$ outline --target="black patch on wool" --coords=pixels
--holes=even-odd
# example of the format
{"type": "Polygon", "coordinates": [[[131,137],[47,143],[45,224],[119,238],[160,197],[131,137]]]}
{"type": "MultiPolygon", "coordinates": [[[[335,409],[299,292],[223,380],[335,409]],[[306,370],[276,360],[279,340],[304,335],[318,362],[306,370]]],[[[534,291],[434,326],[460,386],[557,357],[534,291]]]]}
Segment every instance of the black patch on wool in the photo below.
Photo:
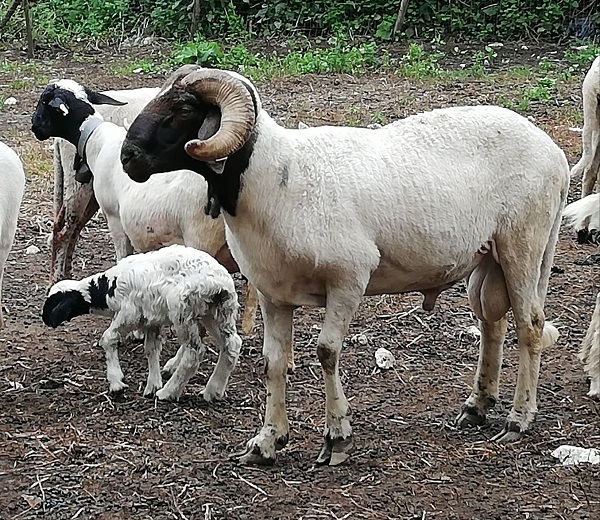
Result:
{"type": "Polygon", "coordinates": [[[44,323],[48,326],[55,328],[59,325],[76,317],[90,312],[90,304],[86,302],[81,292],[74,290],[59,292],[52,295],[47,298],[43,306],[42,317],[44,323]]]}
{"type": "Polygon", "coordinates": [[[214,295],[213,294],[212,303],[214,305],[220,305],[225,302],[229,299],[229,292],[225,290],[221,290],[220,292],[214,295]]]}
{"type": "Polygon", "coordinates": [[[103,274],[98,277],[97,279],[90,282],[89,291],[91,300],[90,307],[96,309],[104,310],[108,309],[107,297],[114,297],[117,281],[116,277],[109,281],[108,277],[103,274]]]}

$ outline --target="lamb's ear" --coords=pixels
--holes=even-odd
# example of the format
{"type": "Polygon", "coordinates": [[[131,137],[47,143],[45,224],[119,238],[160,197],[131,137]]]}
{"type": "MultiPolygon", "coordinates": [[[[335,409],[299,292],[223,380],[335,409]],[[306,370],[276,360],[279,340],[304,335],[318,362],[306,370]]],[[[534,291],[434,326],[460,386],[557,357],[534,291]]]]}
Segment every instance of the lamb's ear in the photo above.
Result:
{"type": "Polygon", "coordinates": [[[122,102],[114,99],[107,95],[97,92],[91,90],[85,87],[85,92],[91,104],[98,105],[102,104],[120,106],[128,104],[126,102],[122,102]]]}

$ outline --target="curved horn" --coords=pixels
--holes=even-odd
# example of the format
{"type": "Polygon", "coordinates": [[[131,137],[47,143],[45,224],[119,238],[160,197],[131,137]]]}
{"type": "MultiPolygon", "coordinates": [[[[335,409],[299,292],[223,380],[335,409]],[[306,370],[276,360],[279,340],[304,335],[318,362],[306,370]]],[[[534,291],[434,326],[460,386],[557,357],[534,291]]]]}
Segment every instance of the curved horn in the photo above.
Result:
{"type": "Polygon", "coordinates": [[[239,150],[248,139],[254,125],[256,117],[253,99],[247,87],[238,79],[224,71],[213,69],[201,69],[190,73],[180,82],[187,90],[192,92],[205,102],[218,106],[221,111],[221,120],[220,127],[216,134],[206,140],[194,139],[186,143],[185,149],[188,154],[198,160],[205,161],[211,161],[225,157],[239,150]]]}

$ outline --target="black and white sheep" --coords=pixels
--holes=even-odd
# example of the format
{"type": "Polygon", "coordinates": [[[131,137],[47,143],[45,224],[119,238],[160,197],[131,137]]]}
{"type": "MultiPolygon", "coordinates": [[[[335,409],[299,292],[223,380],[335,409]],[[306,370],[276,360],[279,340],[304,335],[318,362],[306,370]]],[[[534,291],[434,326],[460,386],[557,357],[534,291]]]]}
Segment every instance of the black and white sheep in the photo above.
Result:
{"type": "MultiPolygon", "coordinates": [[[[82,230],[99,208],[89,173],[77,155],[76,147],[62,138],[55,138],[53,146],[54,194],[54,221],[51,240],[50,282],[54,283],[65,278],[70,278],[73,256],[78,239],[82,230]]],[[[147,102],[158,93],[159,88],[140,88],[124,90],[104,91],[103,94],[125,103],[124,105],[100,105],[95,108],[104,120],[122,126],[128,121],[132,121],[147,102]]]]}
{"type": "Polygon", "coordinates": [[[173,167],[195,170],[207,180],[211,211],[224,210],[227,240],[243,274],[257,287],[264,321],[264,350],[267,397],[263,429],[247,443],[242,462],[271,463],[287,441],[289,429],[285,401],[287,352],[292,346],[293,309],[302,305],[326,307],[316,350],[323,370],[326,396],[325,441],[317,462],[335,465],[345,460],[353,443],[350,408],[339,377],[339,357],[344,336],[363,295],[419,291],[425,295],[424,305],[430,309],[440,292],[467,277],[469,301],[481,324],[481,348],[474,386],[457,421],[462,425],[484,422],[487,411],[497,403],[500,368],[509,307],[513,310],[519,347],[519,369],[513,405],[504,428],[494,439],[512,441],[531,426],[537,411],[537,391],[541,351],[555,343],[559,331],[545,320],[544,303],[569,181],[569,168],[565,155],[546,133],[518,114],[503,108],[490,106],[458,107],[418,114],[376,130],[342,127],[318,127],[299,130],[282,128],[261,107],[260,95],[249,80],[233,72],[185,66],[174,73],[158,96],[145,107],[130,127],[120,155],[125,171],[140,183],[173,167]],[[219,121],[219,130],[212,136],[215,121],[219,121]]]}
{"type": "Polygon", "coordinates": [[[139,330],[144,333],[144,348],[148,361],[149,374],[144,396],[156,395],[160,400],[178,400],[185,385],[196,371],[205,351],[201,338],[201,326],[205,327],[220,347],[218,362],[203,392],[204,400],[211,401],[223,396],[231,373],[237,361],[241,347],[241,340],[236,331],[238,304],[234,282],[226,269],[207,253],[180,245],[173,245],[156,251],[128,256],[109,269],[80,280],[62,280],[51,287],[43,307],[42,317],[46,325],[55,327],[77,316],[90,313],[112,317],[112,322],[102,335],[99,343],[105,349],[110,392],[119,392],[126,388],[118,357],[118,344],[130,331],[139,330]],[[163,388],[159,363],[162,344],[160,329],[163,325],[172,326],[181,347],[174,358],[165,365],[165,372],[173,374],[163,388]]]}
{"type": "Polygon", "coordinates": [[[23,195],[25,184],[25,174],[22,162],[15,151],[0,141],[0,329],[4,328],[5,324],[3,315],[2,298],[2,290],[5,264],[12,246],[17,226],[18,215],[23,195]]]}
{"type": "MultiPolygon", "coordinates": [[[[38,139],[43,140],[53,137],[62,138],[75,146],[93,174],[93,193],[106,219],[115,245],[117,261],[137,250],[142,252],[177,243],[203,250],[215,257],[232,272],[238,272],[237,264],[233,260],[226,243],[223,218],[213,219],[205,214],[201,201],[206,198],[207,183],[192,171],[184,170],[157,176],[147,185],[134,182],[124,173],[119,159],[121,146],[126,134],[125,128],[104,120],[93,105],[106,105],[121,106],[123,102],[86,88],[74,81],[62,79],[49,84],[42,93],[32,118],[32,130],[38,139]]],[[[248,285],[242,331],[248,335],[253,328],[257,304],[256,290],[248,285]]]]}

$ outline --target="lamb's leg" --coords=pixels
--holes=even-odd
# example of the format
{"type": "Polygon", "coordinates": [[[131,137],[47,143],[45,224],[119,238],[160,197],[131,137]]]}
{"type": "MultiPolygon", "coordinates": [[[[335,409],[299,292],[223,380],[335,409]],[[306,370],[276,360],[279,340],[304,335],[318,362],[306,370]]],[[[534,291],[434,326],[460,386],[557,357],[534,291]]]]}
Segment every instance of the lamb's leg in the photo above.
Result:
{"type": "Polygon", "coordinates": [[[204,399],[208,402],[221,398],[224,396],[230,375],[235,367],[240,353],[242,342],[236,330],[236,320],[237,312],[233,312],[229,309],[224,309],[216,313],[216,320],[208,316],[204,317],[202,321],[208,331],[218,344],[219,348],[219,354],[217,363],[209,379],[203,392],[204,399]]]}
{"type": "Polygon", "coordinates": [[[162,380],[160,368],[160,355],[162,347],[162,339],[160,335],[160,329],[157,327],[153,327],[144,329],[144,348],[148,363],[148,375],[147,384],[143,394],[146,397],[154,396],[157,390],[162,389],[162,380]]]}
{"type": "Polygon", "coordinates": [[[109,382],[109,391],[112,393],[119,393],[129,386],[123,383],[123,373],[121,369],[118,357],[118,346],[121,336],[118,325],[114,320],[102,335],[99,344],[105,351],[107,367],[107,379],[109,382]]]}
{"type": "Polygon", "coordinates": [[[588,134],[589,142],[587,146],[584,139],[584,155],[581,160],[583,161],[585,157],[586,162],[583,170],[581,198],[591,194],[597,181],[600,168],[600,102],[596,101],[596,106],[593,112],[593,117],[586,121],[586,126],[588,126],[588,134]]]}
{"type": "Polygon", "coordinates": [[[185,325],[179,324],[175,326],[176,333],[178,340],[182,345],[183,351],[179,362],[175,371],[163,388],[156,392],[156,397],[161,400],[166,400],[177,401],[180,397],[186,384],[196,372],[205,352],[205,347],[202,342],[198,325],[192,322],[188,321],[185,325]]]}
{"type": "Polygon", "coordinates": [[[269,301],[265,296],[259,293],[259,299],[264,325],[264,333],[263,348],[265,379],[267,397],[264,424],[260,432],[246,443],[245,450],[237,455],[241,463],[258,464],[273,464],[276,458],[276,451],[283,448],[288,443],[289,429],[285,400],[288,345],[292,344],[292,325],[294,306],[278,306],[269,301]]]}
{"type": "Polygon", "coordinates": [[[162,373],[166,376],[171,376],[175,371],[181,360],[186,349],[185,345],[181,345],[174,356],[170,359],[167,362],[162,369],[162,373]]]}
{"type": "Polygon", "coordinates": [[[350,422],[351,416],[351,410],[343,390],[339,374],[339,359],[342,347],[343,339],[346,334],[351,320],[359,305],[361,296],[366,286],[366,281],[363,286],[359,287],[354,292],[350,285],[343,288],[331,288],[327,291],[326,310],[323,326],[319,335],[317,349],[317,355],[321,364],[324,376],[326,399],[326,421],[324,433],[324,444],[316,461],[320,464],[339,465],[347,459],[353,446],[353,434],[350,422]]]}

